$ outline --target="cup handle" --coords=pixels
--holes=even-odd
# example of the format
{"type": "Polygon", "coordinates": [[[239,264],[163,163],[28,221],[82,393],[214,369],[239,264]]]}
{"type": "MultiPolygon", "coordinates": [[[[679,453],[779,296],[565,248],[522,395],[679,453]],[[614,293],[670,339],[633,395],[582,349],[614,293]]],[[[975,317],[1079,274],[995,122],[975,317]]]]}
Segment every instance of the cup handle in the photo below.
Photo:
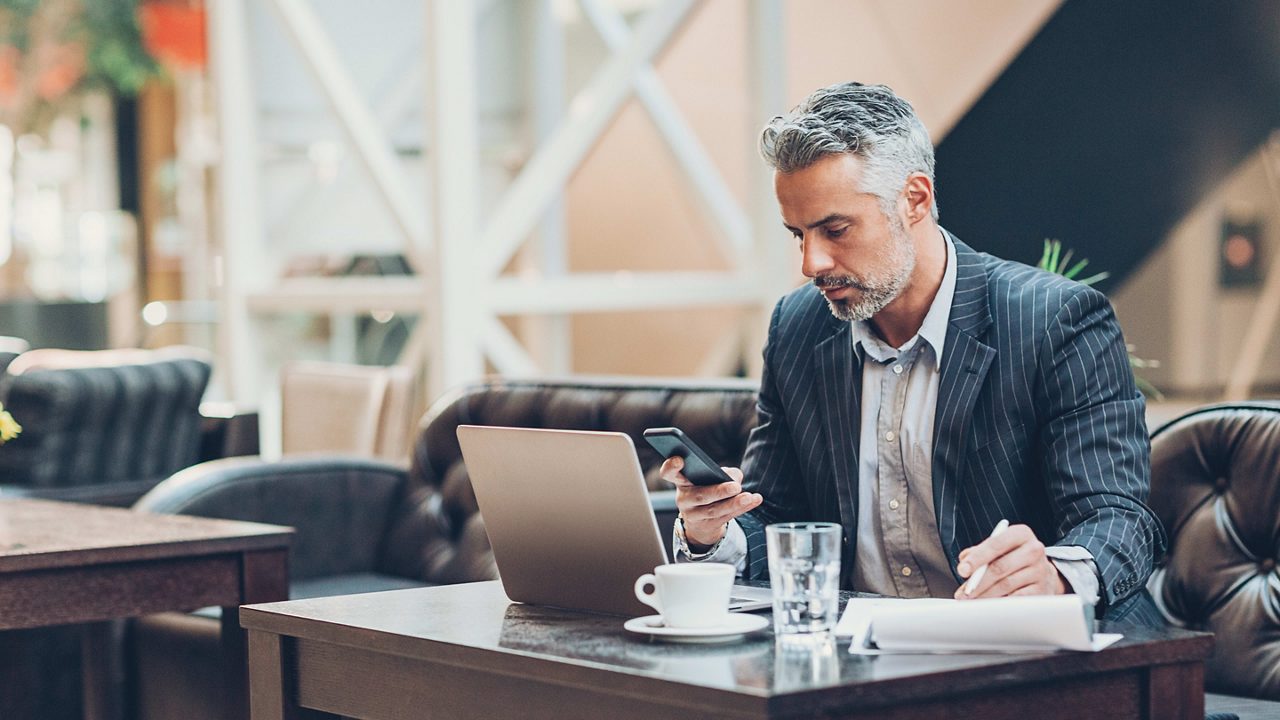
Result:
{"type": "Polygon", "coordinates": [[[635,594],[638,600],[661,613],[662,609],[656,594],[657,588],[657,580],[655,575],[651,573],[646,573],[638,578],[634,587],[635,594]],[[645,592],[644,587],[647,585],[653,585],[653,591],[649,592],[645,592]]]}

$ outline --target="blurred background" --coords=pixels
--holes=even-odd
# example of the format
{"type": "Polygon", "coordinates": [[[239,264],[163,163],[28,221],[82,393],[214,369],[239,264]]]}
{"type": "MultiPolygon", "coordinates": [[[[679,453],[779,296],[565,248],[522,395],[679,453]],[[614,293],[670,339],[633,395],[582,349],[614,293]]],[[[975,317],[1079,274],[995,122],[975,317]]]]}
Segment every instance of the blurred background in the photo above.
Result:
{"type": "Polygon", "coordinates": [[[1035,265],[1054,239],[1113,300],[1157,413],[1209,400],[1280,395],[1280,180],[1280,4],[1267,0],[1167,4],[1151,0],[396,0],[0,0],[0,334],[24,339],[34,348],[96,349],[190,345],[210,352],[215,374],[205,398],[261,406],[266,448],[281,366],[303,359],[410,368],[417,379],[419,410],[446,389],[486,374],[755,375],[768,311],[778,297],[803,279],[754,144],[759,127],[818,87],[847,79],[888,84],[913,103],[936,141],[941,223],[975,248],[1035,265]]]}

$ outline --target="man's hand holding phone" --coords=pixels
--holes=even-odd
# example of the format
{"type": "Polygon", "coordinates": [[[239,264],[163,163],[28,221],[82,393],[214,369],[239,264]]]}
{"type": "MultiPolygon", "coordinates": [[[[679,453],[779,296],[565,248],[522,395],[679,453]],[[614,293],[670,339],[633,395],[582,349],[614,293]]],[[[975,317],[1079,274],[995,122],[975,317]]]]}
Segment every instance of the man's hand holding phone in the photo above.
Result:
{"type": "Polygon", "coordinates": [[[685,537],[693,551],[703,551],[723,539],[726,523],[760,505],[764,498],[758,493],[744,493],[741,486],[742,472],[737,468],[723,468],[732,480],[713,485],[695,485],[683,474],[684,460],[677,456],[668,458],[660,468],[661,477],[675,486],[677,491],[676,503],[684,524],[685,537]]]}
{"type": "Polygon", "coordinates": [[[661,477],[677,487],[676,503],[683,521],[685,540],[693,552],[702,552],[723,538],[728,521],[760,505],[763,500],[762,495],[742,492],[740,468],[721,468],[713,459],[679,428],[665,427],[645,429],[644,438],[666,459],[660,470],[661,477]]]}

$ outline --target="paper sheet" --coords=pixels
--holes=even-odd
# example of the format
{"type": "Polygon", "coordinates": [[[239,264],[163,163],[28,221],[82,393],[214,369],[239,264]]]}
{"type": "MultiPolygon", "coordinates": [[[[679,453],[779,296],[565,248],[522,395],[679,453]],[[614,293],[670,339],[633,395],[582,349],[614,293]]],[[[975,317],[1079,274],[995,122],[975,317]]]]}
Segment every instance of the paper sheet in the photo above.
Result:
{"type": "Polygon", "coordinates": [[[1101,650],[1122,638],[1121,634],[1092,634],[1091,614],[1076,595],[1062,595],[959,601],[951,599],[854,598],[849,601],[836,629],[837,636],[851,638],[850,652],[864,654],[907,653],[964,653],[983,652],[1006,653],[1047,652],[1063,649],[1089,652],[1101,650]]]}

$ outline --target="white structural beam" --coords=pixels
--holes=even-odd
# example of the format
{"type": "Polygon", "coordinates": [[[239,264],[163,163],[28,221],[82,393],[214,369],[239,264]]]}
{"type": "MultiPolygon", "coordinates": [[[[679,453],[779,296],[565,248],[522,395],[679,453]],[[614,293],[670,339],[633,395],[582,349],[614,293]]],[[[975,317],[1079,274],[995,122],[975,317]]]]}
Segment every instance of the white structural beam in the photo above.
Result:
{"type": "MultiPolygon", "coordinates": [[[[678,107],[651,66],[645,66],[637,71],[633,81],[636,94],[672,151],[672,155],[694,187],[712,221],[711,228],[723,256],[733,267],[750,265],[752,235],[749,220],[695,133],[685,121],[678,107]]],[[[580,0],[580,5],[607,45],[614,53],[624,50],[631,31],[619,12],[597,0],[580,0]]]]}
{"type": "Polygon", "coordinates": [[[428,237],[420,203],[416,201],[399,166],[399,161],[385,134],[341,60],[320,22],[305,0],[271,0],[302,56],[308,65],[374,182],[384,203],[406,238],[406,254],[417,269],[422,272],[421,251],[428,246],[428,237]]]}
{"type": "Polygon", "coordinates": [[[433,298],[423,309],[423,315],[432,323],[428,365],[428,398],[433,399],[448,388],[482,376],[484,369],[480,340],[485,315],[483,287],[490,274],[481,271],[477,255],[479,175],[479,145],[476,79],[477,6],[473,0],[429,0],[427,10],[428,111],[430,147],[430,192],[435,221],[434,261],[431,265],[433,298]]]}
{"type": "MultiPolygon", "coordinates": [[[[1226,386],[1224,400],[1245,400],[1249,398],[1276,326],[1280,319],[1280,253],[1276,253],[1266,276],[1264,287],[1259,296],[1226,386]]],[[[1265,147],[1263,162],[1274,201],[1280,206],[1280,180],[1277,176],[1277,164],[1280,160],[1280,132],[1274,134],[1265,147]]]]}
{"type": "Polygon", "coordinates": [[[482,235],[480,244],[485,254],[480,267],[483,277],[497,277],[531,232],[550,202],[559,196],[571,175],[631,93],[632,79],[638,70],[646,66],[666,46],[693,6],[693,0],[666,0],[647,13],[624,50],[613,55],[578,94],[571,105],[568,117],[533,157],[513,184],[482,235]]]}
{"type": "MultiPolygon", "coordinates": [[[[312,174],[306,191],[271,229],[271,237],[282,239],[282,244],[288,246],[297,244],[300,239],[296,237],[305,225],[298,221],[303,218],[322,216],[351,194],[363,177],[356,173],[346,172],[340,174],[330,182],[322,183],[312,174]]],[[[421,51],[415,42],[411,56],[397,66],[398,77],[391,89],[374,103],[374,112],[378,125],[388,136],[396,129],[416,103],[421,104],[424,67],[420,61],[421,51]]]]}
{"type": "Polygon", "coordinates": [[[486,322],[483,340],[486,353],[500,374],[507,376],[531,376],[539,373],[540,367],[497,317],[490,316],[486,322]]]}
{"type": "Polygon", "coordinates": [[[515,276],[496,278],[488,288],[489,304],[495,314],[581,313],[724,305],[729,306],[754,305],[760,292],[752,283],[735,274],[724,272],[680,272],[646,273],[617,272],[613,273],[577,273],[559,278],[530,279],[515,276]]]}
{"type": "Polygon", "coordinates": [[[252,88],[245,0],[221,0],[210,4],[208,29],[211,52],[211,72],[215,88],[220,156],[216,180],[218,200],[215,219],[219,254],[215,260],[214,285],[220,285],[219,303],[222,320],[218,327],[218,353],[228,398],[241,403],[258,403],[260,370],[251,317],[246,302],[248,294],[266,284],[268,271],[263,256],[265,244],[258,186],[260,174],[257,133],[257,106],[252,88]]]}
{"type": "Polygon", "coordinates": [[[269,290],[250,294],[248,298],[249,308],[255,312],[268,313],[292,312],[343,313],[366,313],[380,311],[420,313],[429,301],[428,289],[422,278],[414,276],[355,276],[351,277],[304,277],[283,279],[269,290]]]}
{"type": "MultiPolygon", "coordinates": [[[[565,35],[562,23],[554,8],[555,0],[539,0],[521,7],[532,16],[527,18],[533,34],[531,73],[526,79],[531,90],[529,97],[533,119],[531,133],[536,143],[541,143],[552,135],[564,116],[566,69],[565,35]]],[[[543,368],[553,374],[564,375],[572,370],[573,345],[570,319],[562,314],[528,318],[521,327],[534,356],[540,358],[543,368]]],[[[539,225],[535,253],[542,275],[561,276],[568,272],[568,231],[563,187],[561,194],[550,202],[539,225]]]]}
{"type": "Polygon", "coordinates": [[[749,136],[750,201],[755,250],[761,280],[756,286],[759,311],[754,318],[748,318],[747,336],[750,340],[747,363],[752,375],[760,376],[763,362],[760,350],[765,344],[770,312],[774,302],[790,288],[794,262],[788,251],[790,247],[780,229],[781,223],[773,187],[773,173],[758,155],[755,141],[765,122],[784,111],[786,93],[785,14],[782,0],[749,0],[748,76],[751,80],[748,125],[749,136]]]}

